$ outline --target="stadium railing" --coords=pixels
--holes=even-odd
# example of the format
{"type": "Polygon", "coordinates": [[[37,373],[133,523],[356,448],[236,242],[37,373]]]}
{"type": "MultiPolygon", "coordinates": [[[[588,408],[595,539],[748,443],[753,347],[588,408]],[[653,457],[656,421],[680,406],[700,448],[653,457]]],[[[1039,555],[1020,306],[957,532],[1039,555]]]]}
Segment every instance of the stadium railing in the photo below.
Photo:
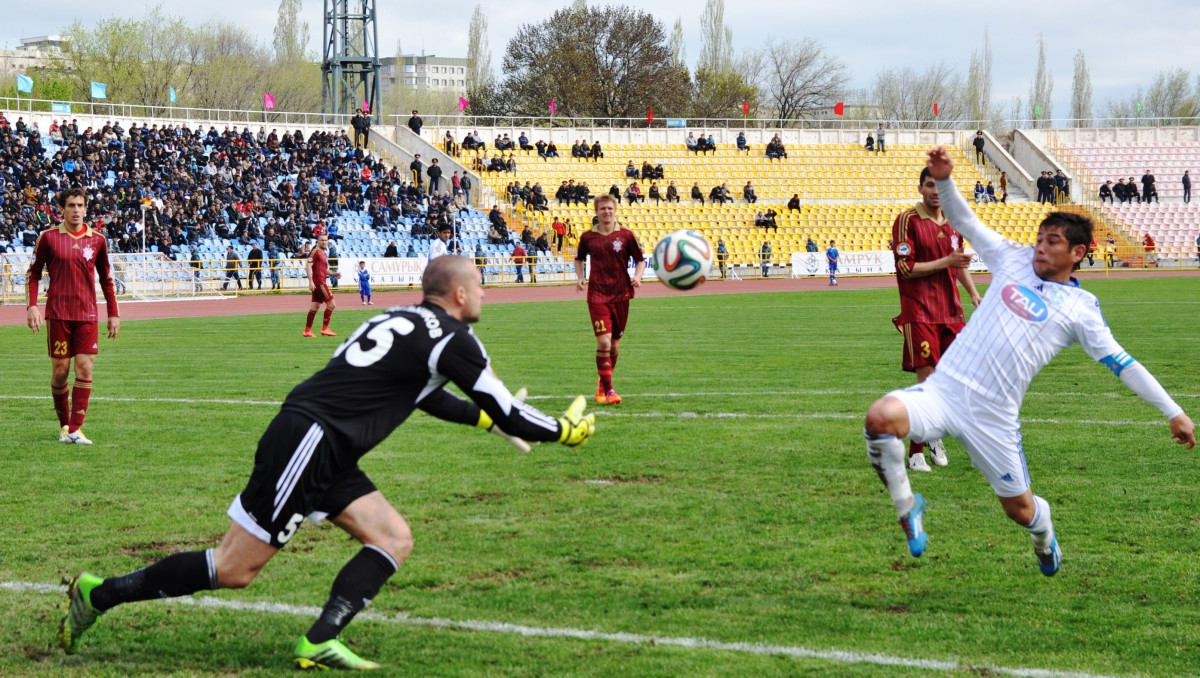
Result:
{"type": "MultiPolygon", "coordinates": [[[[110,253],[109,257],[115,290],[119,299],[130,301],[212,299],[222,295],[211,275],[205,275],[203,269],[192,268],[186,261],[175,261],[161,253],[148,252],[134,254],[110,253]]],[[[2,303],[6,305],[25,304],[26,300],[28,270],[32,262],[32,253],[21,252],[0,255],[0,287],[2,291],[2,303]]],[[[50,277],[43,275],[38,296],[44,298],[50,277]]],[[[102,293],[97,285],[98,298],[102,293]]]]}

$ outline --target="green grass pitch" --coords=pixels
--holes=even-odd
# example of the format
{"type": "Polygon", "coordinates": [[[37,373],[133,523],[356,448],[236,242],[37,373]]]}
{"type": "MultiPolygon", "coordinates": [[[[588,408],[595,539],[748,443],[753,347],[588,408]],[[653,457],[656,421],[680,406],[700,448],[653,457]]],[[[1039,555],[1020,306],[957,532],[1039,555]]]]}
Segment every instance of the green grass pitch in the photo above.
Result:
{"type": "MultiPolygon", "coordinates": [[[[912,479],[930,501],[928,550],[921,560],[909,557],[889,499],[865,458],[861,417],[874,398],[913,379],[899,370],[900,338],[888,320],[898,311],[895,289],[707,296],[683,294],[635,301],[615,380],[626,403],[598,411],[597,436],[578,451],[545,444],[522,456],[495,437],[418,414],[363,460],[363,467],[412,525],[416,550],[361,618],[342,636],[359,654],[386,664],[385,676],[979,676],[1018,666],[1076,675],[1179,676],[1200,673],[1200,513],[1196,454],[1171,444],[1163,417],[1075,347],[1063,353],[1036,379],[1024,404],[1024,440],[1035,491],[1050,500],[1064,555],[1063,571],[1053,579],[1041,577],[1026,533],[1010,523],[957,442],[948,443],[951,466],[912,479]],[[397,616],[843,651],[853,662],[615,640],[548,637],[384,621],[397,616]],[[889,666],[887,657],[951,664],[889,666]]],[[[120,607],[100,620],[76,656],[64,657],[54,641],[63,596],[25,589],[85,569],[104,575],[122,574],[174,551],[212,546],[229,525],[224,510],[246,480],[257,440],[289,389],[325,364],[337,340],[300,338],[302,313],[126,323],[117,343],[103,338],[86,432],[97,444],[78,448],[57,443],[44,338],[23,327],[0,327],[5,356],[0,394],[0,582],[0,676],[268,676],[289,671],[291,645],[312,621],[308,615],[156,602],[120,607]]],[[[574,395],[594,392],[594,345],[581,301],[487,306],[476,330],[509,388],[527,386],[537,406],[557,416],[574,395]]],[[[1089,281],[1120,343],[1153,372],[1193,417],[1200,392],[1200,305],[1195,278],[1089,281]]],[[[337,570],[357,548],[344,534],[327,524],[305,527],[248,590],[205,594],[220,601],[320,607],[337,570]]],[[[345,337],[369,312],[339,309],[334,326],[345,337]]]]}

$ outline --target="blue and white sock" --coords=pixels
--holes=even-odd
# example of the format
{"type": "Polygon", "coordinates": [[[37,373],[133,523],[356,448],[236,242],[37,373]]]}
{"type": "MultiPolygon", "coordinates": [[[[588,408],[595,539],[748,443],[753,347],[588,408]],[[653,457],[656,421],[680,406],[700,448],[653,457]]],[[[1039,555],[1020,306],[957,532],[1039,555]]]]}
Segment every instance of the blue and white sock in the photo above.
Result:
{"type": "Polygon", "coordinates": [[[1036,494],[1033,498],[1035,505],[1035,513],[1032,522],[1026,526],[1035,547],[1038,551],[1045,552],[1049,550],[1054,539],[1055,534],[1051,518],[1051,512],[1047,501],[1036,494]]]}
{"type": "Polygon", "coordinates": [[[914,504],[914,497],[907,474],[905,448],[902,440],[893,435],[870,436],[864,432],[867,442],[868,461],[876,471],[891,496],[899,517],[906,515],[914,504]]]}

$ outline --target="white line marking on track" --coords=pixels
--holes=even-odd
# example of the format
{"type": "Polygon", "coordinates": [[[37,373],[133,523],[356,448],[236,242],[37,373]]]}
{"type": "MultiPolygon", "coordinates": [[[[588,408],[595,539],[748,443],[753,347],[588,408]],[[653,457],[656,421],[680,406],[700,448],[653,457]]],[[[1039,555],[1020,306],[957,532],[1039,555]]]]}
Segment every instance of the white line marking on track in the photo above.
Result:
{"type": "MultiPolygon", "coordinates": [[[[366,611],[357,615],[356,619],[417,627],[457,629],[535,637],[564,638],[631,644],[670,646],[694,650],[712,650],[756,655],[785,656],[800,659],[817,659],[842,663],[908,667],[939,671],[971,670],[996,674],[1032,678],[1120,678],[1106,675],[1021,667],[1001,667],[939,660],[907,658],[882,654],[837,650],[817,650],[803,647],[739,642],[725,642],[701,638],[654,636],[624,632],[610,633],[582,629],[530,626],[501,622],[415,617],[406,614],[388,615],[366,611]]],[[[206,596],[165,600],[163,604],[196,606],[201,608],[256,612],[314,618],[320,614],[322,608],[260,601],[252,602],[232,601],[206,596]]],[[[0,590],[65,594],[66,586],[14,581],[0,583],[0,590]]]]}

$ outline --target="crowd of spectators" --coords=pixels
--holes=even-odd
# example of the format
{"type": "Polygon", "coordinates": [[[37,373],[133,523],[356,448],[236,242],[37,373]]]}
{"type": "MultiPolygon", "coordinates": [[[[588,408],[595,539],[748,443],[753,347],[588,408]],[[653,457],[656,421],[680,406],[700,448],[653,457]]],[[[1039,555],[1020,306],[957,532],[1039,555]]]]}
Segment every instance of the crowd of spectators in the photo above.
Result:
{"type": "MultiPolygon", "coordinates": [[[[1140,193],[1134,176],[1130,176],[1127,183],[1123,177],[1118,179],[1115,185],[1110,179],[1100,186],[1098,196],[1101,202],[1107,201],[1111,204],[1114,200],[1124,203],[1142,203],[1159,202],[1155,178],[1150,170],[1147,170],[1141,179],[1142,188],[1140,193]]],[[[1187,192],[1190,193],[1190,179],[1185,171],[1187,192]]]]}
{"type": "Polygon", "coordinates": [[[1070,185],[1068,177],[1060,169],[1054,172],[1044,170],[1035,182],[1037,190],[1037,202],[1044,203],[1057,204],[1060,200],[1065,202],[1070,193],[1070,185]]]}
{"type": "Polygon", "coordinates": [[[694,133],[689,132],[688,136],[685,140],[685,146],[687,150],[695,152],[698,154],[711,152],[715,154],[717,146],[713,137],[710,133],[707,138],[702,135],[698,138],[694,137],[694,133]]]}
{"type": "Polygon", "coordinates": [[[581,181],[577,183],[574,179],[568,179],[563,181],[556,191],[555,197],[560,205],[574,204],[575,205],[588,205],[592,198],[591,193],[586,181],[581,181]]]}
{"type": "Polygon", "coordinates": [[[395,168],[388,168],[360,147],[356,149],[344,130],[281,133],[277,128],[226,127],[133,123],[126,129],[118,121],[81,129],[76,120],[54,121],[46,133],[19,117],[13,123],[0,113],[0,247],[5,251],[33,244],[39,232],[62,221],[53,197],[67,187],[82,186],[89,192],[88,224],[107,235],[114,251],[131,253],[153,248],[182,260],[190,259],[199,240],[216,237],[249,246],[253,242],[282,256],[302,256],[305,244],[324,228],[334,241],[340,237],[332,216],[365,210],[376,231],[395,231],[406,216],[414,231],[433,233],[437,224],[451,219],[455,209],[465,209],[465,198],[449,191],[429,196],[395,168]],[[147,229],[142,234],[143,212],[147,229]]]}
{"type": "Polygon", "coordinates": [[[786,149],[779,135],[775,134],[772,139],[767,145],[764,152],[767,158],[772,160],[787,159],[787,154],[786,149]]]}
{"type": "Polygon", "coordinates": [[[996,194],[995,188],[992,181],[988,181],[985,187],[981,181],[977,180],[973,192],[974,199],[976,203],[995,203],[999,201],[996,194]]]}
{"type": "Polygon", "coordinates": [[[528,180],[523,186],[519,181],[510,183],[506,186],[505,194],[513,205],[522,204],[529,209],[544,211],[548,209],[548,199],[543,188],[540,183],[531,184],[528,180]]]}
{"type": "Polygon", "coordinates": [[[500,172],[517,173],[517,164],[514,156],[511,152],[506,155],[499,153],[493,153],[490,160],[482,153],[476,155],[472,162],[472,169],[478,173],[491,172],[500,172]]]}
{"type": "Polygon", "coordinates": [[[650,165],[649,161],[643,161],[640,171],[634,164],[631,159],[625,169],[625,176],[629,178],[645,180],[660,180],[664,178],[665,171],[661,163],[654,166],[650,165]]]}

